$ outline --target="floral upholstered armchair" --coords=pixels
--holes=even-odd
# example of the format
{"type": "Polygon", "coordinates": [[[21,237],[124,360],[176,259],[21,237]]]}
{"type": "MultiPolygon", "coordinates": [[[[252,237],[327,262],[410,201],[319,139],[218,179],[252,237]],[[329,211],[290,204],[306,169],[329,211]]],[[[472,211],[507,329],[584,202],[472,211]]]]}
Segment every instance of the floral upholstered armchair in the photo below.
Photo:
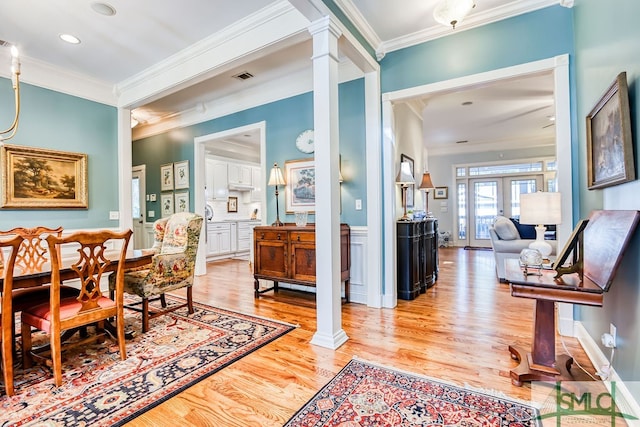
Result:
{"type": "MultiPolygon", "coordinates": [[[[187,212],[181,212],[156,221],[154,225],[154,244],[152,248],[156,253],[153,257],[151,264],[125,272],[124,283],[124,292],[142,297],[142,301],[126,307],[143,313],[142,330],[144,334],[149,328],[149,319],[159,316],[183,307],[188,307],[189,313],[193,313],[192,288],[194,276],[196,257],[203,220],[202,216],[187,212]],[[187,287],[187,299],[186,304],[167,306],[164,293],[187,287]],[[162,309],[149,306],[149,301],[160,300],[162,309]]],[[[110,290],[114,289],[110,282],[110,290]]]]}

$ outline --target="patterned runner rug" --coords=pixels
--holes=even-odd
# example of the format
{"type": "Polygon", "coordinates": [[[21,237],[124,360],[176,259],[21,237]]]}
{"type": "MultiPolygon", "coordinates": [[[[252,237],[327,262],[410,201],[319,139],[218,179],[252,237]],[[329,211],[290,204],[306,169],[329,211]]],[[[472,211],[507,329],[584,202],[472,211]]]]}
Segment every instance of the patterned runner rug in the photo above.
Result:
{"type": "Polygon", "coordinates": [[[359,360],[353,359],[321,390],[288,421],[285,427],[339,426],[343,427],[360,426],[482,426],[511,427],[539,426],[535,418],[538,413],[535,408],[501,397],[497,397],[444,383],[432,379],[379,366],[359,360]]]}
{"type": "MultiPolygon", "coordinates": [[[[63,385],[57,389],[53,384],[52,373],[48,368],[38,365],[24,372],[19,366],[15,371],[16,395],[6,397],[2,385],[0,393],[0,426],[56,425],[65,426],[80,425],[103,426],[119,426],[250,353],[292,330],[294,326],[194,303],[195,313],[188,316],[186,307],[152,320],[150,330],[145,334],[140,333],[141,321],[140,314],[125,310],[127,329],[136,331],[134,338],[127,341],[127,360],[120,360],[117,346],[113,340],[74,349],[63,354],[63,385]]],[[[179,299],[167,296],[168,303],[177,303],[179,299]]]]}

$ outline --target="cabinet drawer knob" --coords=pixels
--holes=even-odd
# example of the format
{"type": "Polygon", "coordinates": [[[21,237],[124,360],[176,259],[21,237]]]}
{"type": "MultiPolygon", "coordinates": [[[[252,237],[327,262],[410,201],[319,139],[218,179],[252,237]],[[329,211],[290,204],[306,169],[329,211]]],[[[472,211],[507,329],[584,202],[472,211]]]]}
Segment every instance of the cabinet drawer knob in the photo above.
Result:
{"type": "Polygon", "coordinates": [[[279,233],[277,236],[278,241],[279,240],[281,240],[281,236],[279,233]]]}
{"type": "Polygon", "coordinates": [[[264,233],[261,233],[261,239],[264,239],[265,236],[264,233]]]}
{"type": "Polygon", "coordinates": [[[300,241],[300,236],[298,233],[297,237],[297,241],[300,241]]]}

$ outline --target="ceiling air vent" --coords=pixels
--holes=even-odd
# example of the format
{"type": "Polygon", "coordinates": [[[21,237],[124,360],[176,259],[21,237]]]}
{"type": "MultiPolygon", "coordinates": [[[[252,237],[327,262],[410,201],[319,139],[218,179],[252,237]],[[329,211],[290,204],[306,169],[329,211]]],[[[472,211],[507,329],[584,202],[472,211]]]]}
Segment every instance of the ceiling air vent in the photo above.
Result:
{"type": "Polygon", "coordinates": [[[246,71],[245,71],[238,74],[231,76],[239,80],[246,80],[254,77],[253,74],[250,73],[246,71]]]}
{"type": "Polygon", "coordinates": [[[4,40],[0,40],[0,47],[11,47],[12,45],[13,44],[4,40]]]}

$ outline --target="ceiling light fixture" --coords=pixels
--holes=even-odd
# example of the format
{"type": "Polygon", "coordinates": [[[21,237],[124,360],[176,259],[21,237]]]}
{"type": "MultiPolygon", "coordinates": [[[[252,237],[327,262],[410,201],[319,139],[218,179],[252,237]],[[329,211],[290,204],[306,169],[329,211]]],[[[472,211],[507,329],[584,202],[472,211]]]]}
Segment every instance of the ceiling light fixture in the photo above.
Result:
{"type": "Polygon", "coordinates": [[[59,36],[61,40],[71,44],[79,44],[81,43],[80,39],[70,34],[60,34],[59,36]]]}
{"type": "Polygon", "coordinates": [[[116,12],[115,8],[110,5],[106,3],[99,2],[95,2],[91,4],[91,7],[95,12],[105,16],[112,16],[116,14],[116,12]]]}
{"type": "Polygon", "coordinates": [[[447,26],[451,25],[455,29],[456,25],[461,23],[467,15],[475,6],[474,0],[441,0],[439,4],[435,8],[433,14],[434,19],[439,23],[447,26]]]}
{"type": "Polygon", "coordinates": [[[14,44],[11,48],[11,53],[12,59],[11,63],[12,85],[15,96],[15,115],[11,126],[7,129],[0,132],[0,142],[6,140],[11,139],[17,131],[19,119],[20,107],[20,94],[19,85],[20,67],[19,52],[16,46],[14,44]],[[10,134],[5,137],[4,134],[10,134]]]}

